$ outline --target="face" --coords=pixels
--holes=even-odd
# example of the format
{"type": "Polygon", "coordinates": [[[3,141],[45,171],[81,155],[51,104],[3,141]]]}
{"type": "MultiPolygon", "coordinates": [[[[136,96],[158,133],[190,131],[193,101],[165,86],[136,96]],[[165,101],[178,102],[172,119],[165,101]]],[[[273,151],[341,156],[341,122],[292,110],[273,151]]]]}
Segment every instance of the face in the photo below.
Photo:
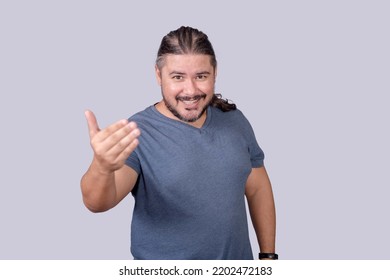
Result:
{"type": "Polygon", "coordinates": [[[158,104],[158,107],[162,113],[168,117],[195,124],[204,121],[206,116],[205,112],[214,94],[214,88],[215,84],[216,72],[210,61],[210,56],[206,55],[192,54],[187,55],[167,55],[164,60],[164,63],[161,69],[156,68],[156,74],[157,80],[161,87],[163,97],[163,101],[158,104]]]}

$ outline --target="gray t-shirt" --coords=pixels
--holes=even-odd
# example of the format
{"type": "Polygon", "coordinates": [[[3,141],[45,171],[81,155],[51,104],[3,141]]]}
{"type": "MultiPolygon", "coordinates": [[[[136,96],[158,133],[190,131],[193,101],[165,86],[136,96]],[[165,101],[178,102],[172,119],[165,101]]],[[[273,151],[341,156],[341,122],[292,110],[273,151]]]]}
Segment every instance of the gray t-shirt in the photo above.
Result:
{"type": "Polygon", "coordinates": [[[157,111],[153,105],[134,115],[129,119],[136,122],[141,131],[140,144],[127,160],[126,164],[135,170],[139,175],[137,182],[132,192],[135,200],[131,231],[131,251],[135,259],[253,259],[249,238],[244,195],[246,182],[251,169],[263,165],[264,153],[258,145],[249,122],[239,110],[225,112],[213,107],[207,108],[207,118],[202,128],[196,128],[186,123],[168,118],[157,111]]]}

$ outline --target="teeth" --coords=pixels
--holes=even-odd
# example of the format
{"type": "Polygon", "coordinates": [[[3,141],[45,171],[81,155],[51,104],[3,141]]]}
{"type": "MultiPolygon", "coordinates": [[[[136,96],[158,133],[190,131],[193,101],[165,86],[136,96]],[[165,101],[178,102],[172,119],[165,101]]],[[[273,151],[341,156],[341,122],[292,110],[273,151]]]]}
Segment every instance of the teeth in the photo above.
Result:
{"type": "Polygon", "coordinates": [[[203,99],[207,96],[203,95],[196,95],[191,97],[189,96],[181,96],[176,98],[178,102],[179,101],[180,101],[184,103],[185,104],[193,104],[202,99],[203,97],[203,99]]]}
{"type": "Polygon", "coordinates": [[[190,105],[195,103],[199,100],[196,99],[194,100],[183,100],[182,102],[185,104],[190,105]]]}

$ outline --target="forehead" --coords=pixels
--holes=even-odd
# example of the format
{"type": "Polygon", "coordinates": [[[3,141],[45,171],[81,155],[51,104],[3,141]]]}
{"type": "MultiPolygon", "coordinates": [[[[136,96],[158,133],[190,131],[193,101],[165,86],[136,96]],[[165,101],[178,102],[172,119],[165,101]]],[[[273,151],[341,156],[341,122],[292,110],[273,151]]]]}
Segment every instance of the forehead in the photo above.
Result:
{"type": "Polygon", "coordinates": [[[161,70],[164,70],[164,68],[169,71],[193,72],[206,71],[212,71],[213,67],[211,63],[211,58],[209,55],[199,54],[185,54],[181,55],[167,55],[164,59],[164,64],[161,70]]]}

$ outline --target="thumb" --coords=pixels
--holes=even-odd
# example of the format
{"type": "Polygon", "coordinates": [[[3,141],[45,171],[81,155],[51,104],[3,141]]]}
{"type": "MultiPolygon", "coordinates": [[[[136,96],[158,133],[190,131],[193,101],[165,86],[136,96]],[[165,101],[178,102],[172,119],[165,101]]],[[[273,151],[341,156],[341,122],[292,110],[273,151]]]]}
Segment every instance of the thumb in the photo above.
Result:
{"type": "Polygon", "coordinates": [[[87,120],[88,125],[89,133],[91,140],[100,130],[100,129],[98,125],[97,120],[93,112],[88,110],[84,112],[87,120]]]}

